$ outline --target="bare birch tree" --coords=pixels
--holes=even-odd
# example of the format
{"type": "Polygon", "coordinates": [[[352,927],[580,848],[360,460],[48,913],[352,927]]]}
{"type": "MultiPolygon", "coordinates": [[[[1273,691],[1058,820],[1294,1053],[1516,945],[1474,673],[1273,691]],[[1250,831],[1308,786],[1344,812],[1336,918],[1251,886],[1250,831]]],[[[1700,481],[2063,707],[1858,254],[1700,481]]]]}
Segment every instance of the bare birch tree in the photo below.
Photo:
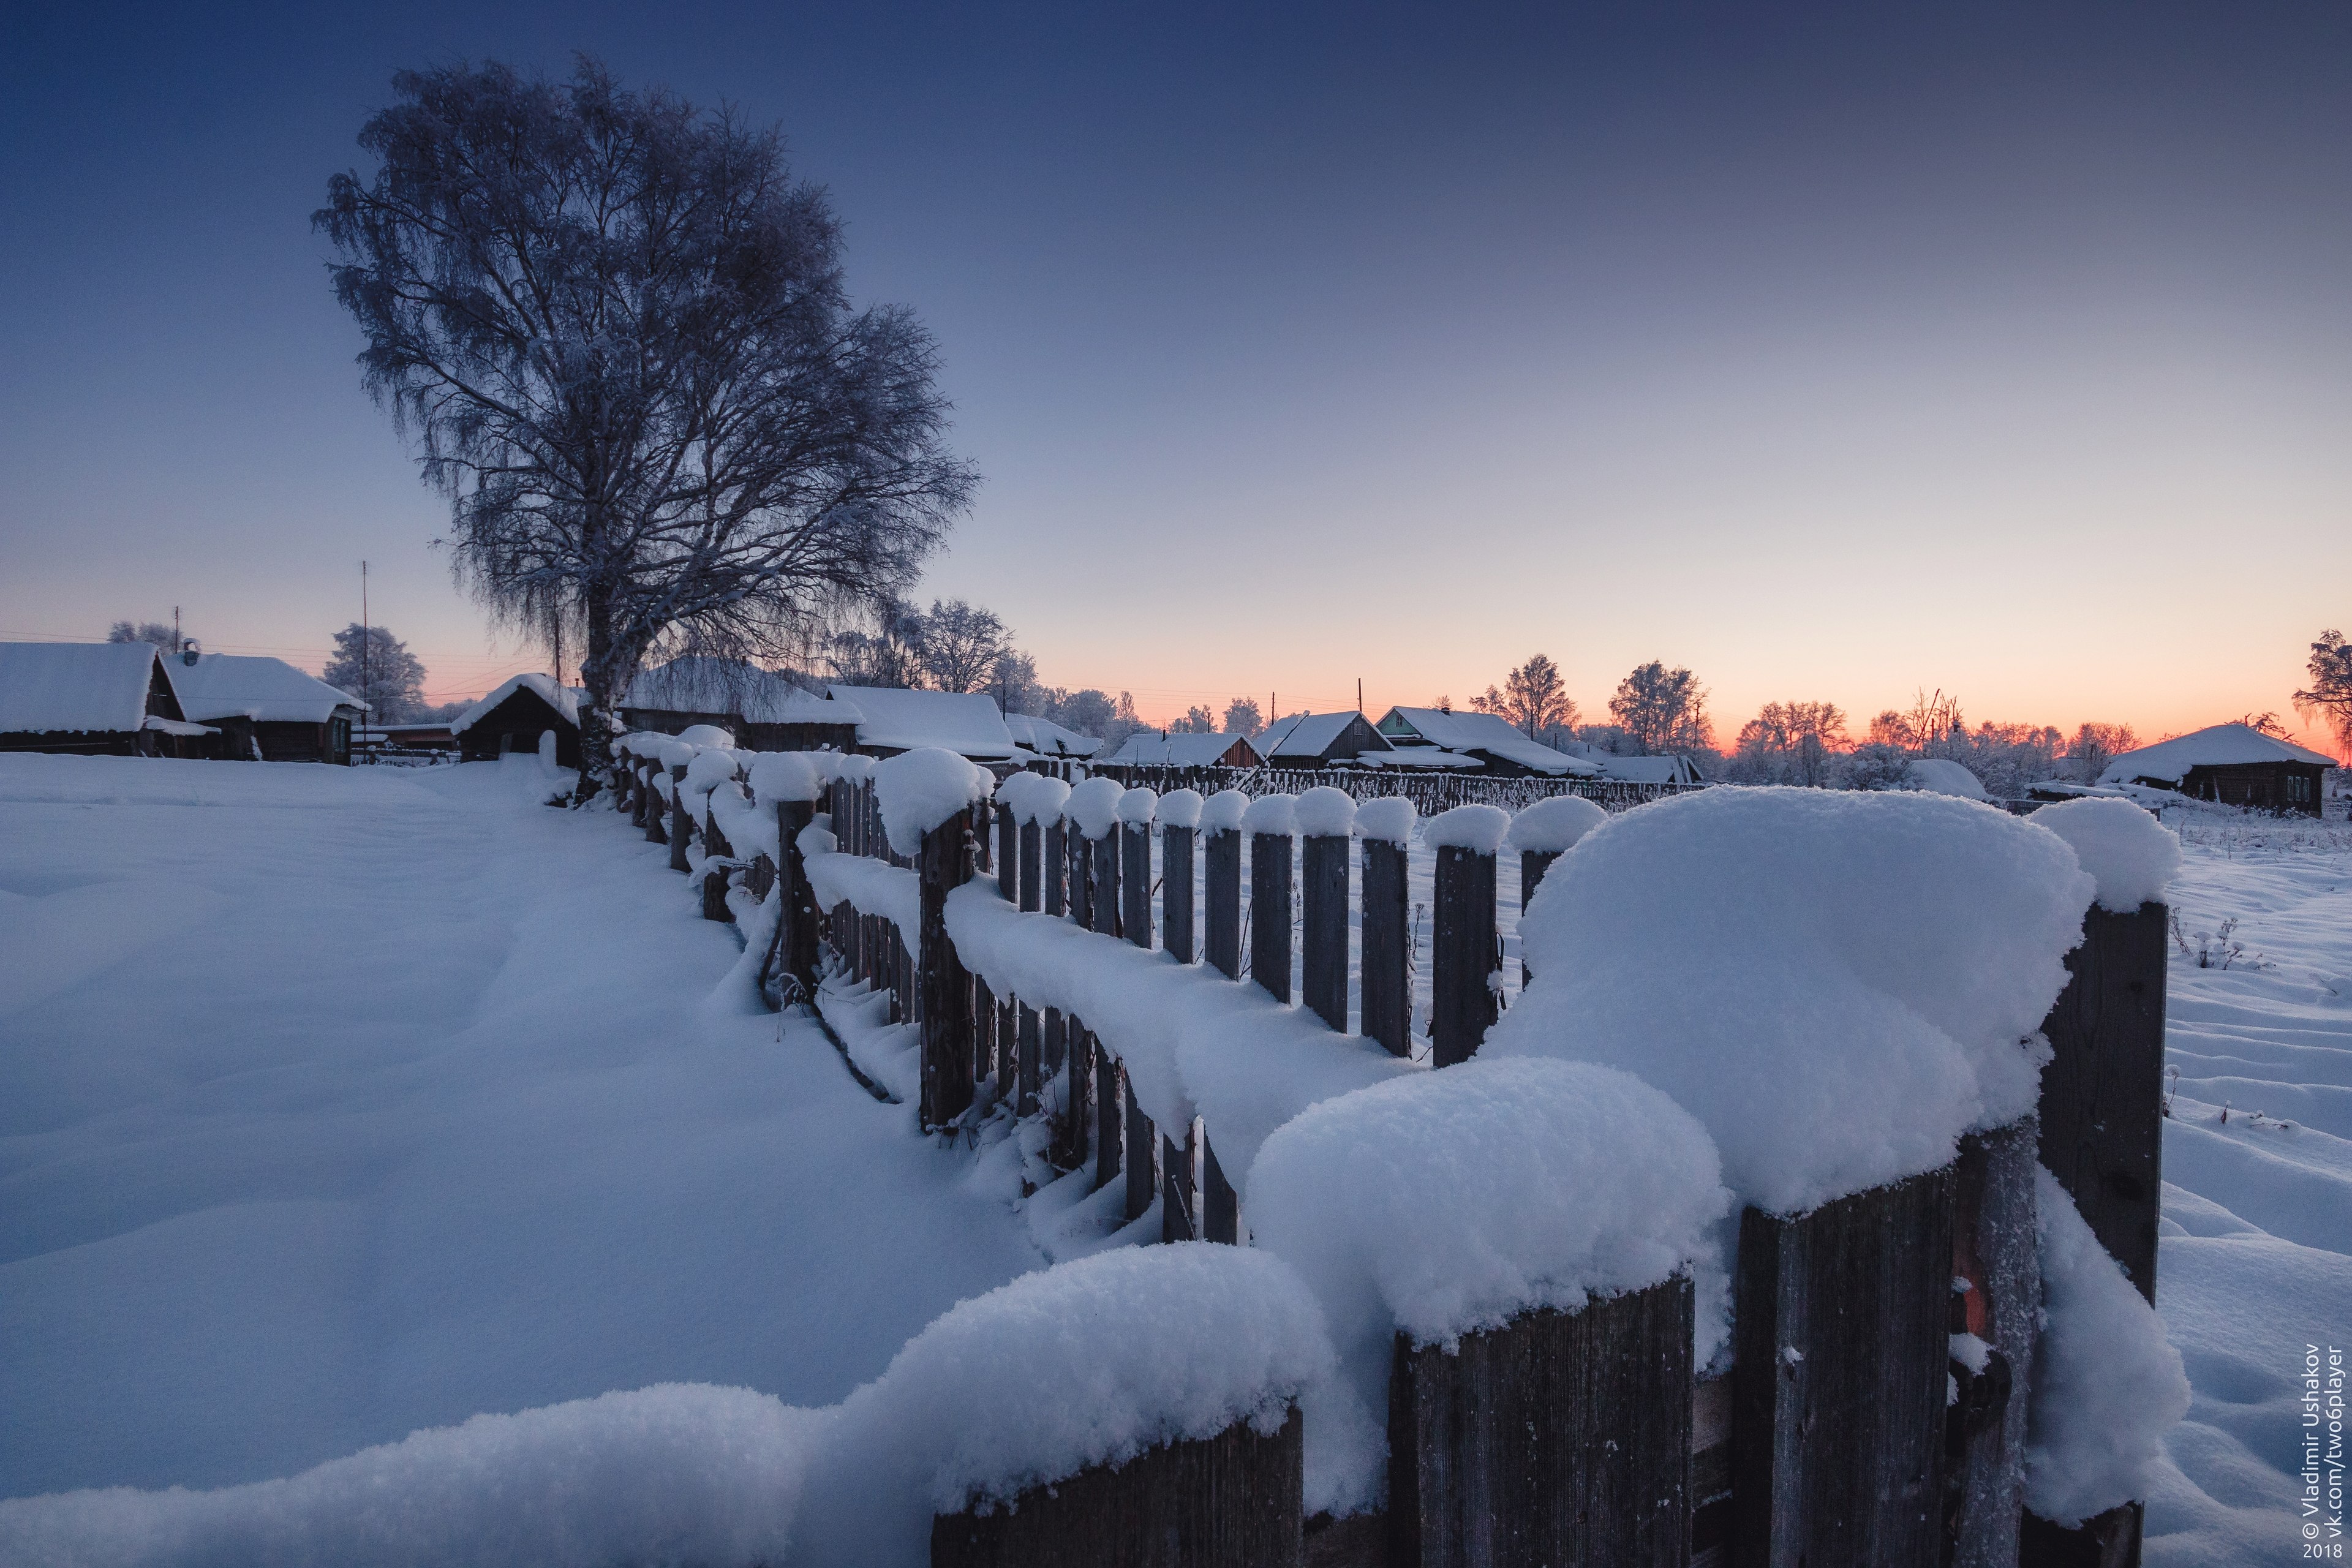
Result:
{"type": "Polygon", "coordinates": [[[360,359],[369,390],[420,443],[423,477],[450,500],[452,561],[462,581],[507,622],[539,635],[581,634],[584,797],[609,755],[610,716],[640,663],[657,647],[747,654],[809,645],[811,629],[847,605],[903,590],[967,504],[977,477],[947,451],[932,340],[904,307],[853,308],[842,279],[840,226],[821,189],[791,179],[779,134],[653,90],[631,91],[585,58],[567,83],[525,79],[501,64],[398,73],[394,102],[368,120],[358,140],[379,167],[334,176],[315,224],[339,253],[330,278],[368,340],[360,359]]]}

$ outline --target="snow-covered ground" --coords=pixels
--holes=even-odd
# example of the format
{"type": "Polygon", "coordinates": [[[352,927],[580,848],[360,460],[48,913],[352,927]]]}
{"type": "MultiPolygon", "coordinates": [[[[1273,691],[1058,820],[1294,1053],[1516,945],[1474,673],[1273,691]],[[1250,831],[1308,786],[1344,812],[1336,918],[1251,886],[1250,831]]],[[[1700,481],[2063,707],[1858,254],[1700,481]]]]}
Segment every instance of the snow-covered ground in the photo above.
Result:
{"type": "MultiPolygon", "coordinates": [[[[481,1413],[534,1412],[515,1425],[433,1435],[305,1478],[302,1505],[217,1492],[220,1517],[337,1508],[362,1518],[387,1478],[439,1474],[464,1499],[395,1541],[387,1561],[493,1538],[491,1520],[553,1553],[538,1519],[626,1497],[735,1523],[790,1501],[631,1489],[647,1464],[723,1489],[736,1474],[782,1474],[827,1413],[953,1303],[1108,1239],[1118,1193],[1015,1207],[1017,1150],[948,1150],[914,1135],[911,1110],[866,1096],[815,1028],[712,1000],[739,954],[730,929],[698,920],[684,880],[611,813],[549,811],[539,761],[407,771],[0,756],[0,1499],[81,1487],[218,1487],[285,1476],[481,1413]],[[496,1452],[584,1483],[576,1505],[550,1491],[528,1521],[480,1472],[496,1452]],[[759,1391],[672,1390],[543,1408],[671,1382],[759,1391]]],[[[2195,823],[2175,900],[2189,946],[2244,949],[2224,971],[2176,952],[2170,988],[2174,1100],[2158,1300],[2196,1390],[2149,1510],[2151,1563],[2253,1564],[2298,1557],[2304,1347],[2352,1344],[2352,830],[2195,823]]],[[[121,1544],[120,1561],[179,1561],[146,1531],[203,1510],[117,1492],[16,1516],[20,1528],[121,1544]]],[[[905,1040],[845,998],[845,1031],[885,1069],[905,1040]]],[[[1501,916],[1517,991],[1517,857],[1504,855],[1501,916]]],[[[1411,899],[1426,907],[1429,859],[1416,844],[1411,899]]],[[[675,1539],[657,1518],[630,1539],[675,1539]]]]}
{"type": "Polygon", "coordinates": [[[2158,1305],[2190,1377],[2195,1403],[2167,1442],[2173,1466],[2149,1503],[2147,1561],[2170,1565],[2287,1563],[2304,1555],[2302,1397],[2307,1345],[2352,1352],[2352,831],[2340,825],[2191,824],[2172,902],[2190,947],[2234,918],[2231,938],[2246,951],[2227,968],[2202,967],[2175,946],[2168,987],[2168,1056],[2179,1077],[2164,1141],[2165,1223],[2158,1269],[2158,1305]]]}
{"type": "Polygon", "coordinates": [[[0,1498],[104,1484],[209,1487],[279,1476],[423,1428],[675,1380],[747,1385],[802,1405],[826,1405],[873,1377],[933,1317],[1043,1262],[1010,1207],[966,1189],[971,1159],[915,1137],[909,1110],[869,1099],[814,1026],[704,1005],[739,954],[730,928],[698,920],[684,880],[611,813],[550,811],[537,758],[421,771],[0,756],[0,1498]]]}

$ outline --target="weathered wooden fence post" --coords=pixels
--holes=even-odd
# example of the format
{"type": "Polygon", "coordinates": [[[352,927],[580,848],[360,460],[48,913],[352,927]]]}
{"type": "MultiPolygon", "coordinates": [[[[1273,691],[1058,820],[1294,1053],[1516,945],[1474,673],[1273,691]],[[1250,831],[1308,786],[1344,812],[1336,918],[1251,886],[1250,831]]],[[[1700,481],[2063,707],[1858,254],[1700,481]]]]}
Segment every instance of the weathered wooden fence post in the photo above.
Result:
{"type": "Polygon", "coordinates": [[[930,1543],[930,1568],[1301,1568],[1303,1546],[1303,1427],[1295,1407],[1276,1434],[1265,1436],[1243,1421],[1213,1437],[1158,1446],[1117,1469],[1101,1467],[1024,1492],[1011,1507],[934,1517],[930,1543]]]}
{"type": "Polygon", "coordinates": [[[1293,812],[1300,832],[1301,985],[1303,1004],[1337,1032],[1348,1029],[1349,951],[1349,891],[1351,832],[1356,805],[1342,790],[1318,785],[1301,795],[1293,812]]]}
{"type": "Polygon", "coordinates": [[[1205,956],[1208,963],[1230,978],[1239,979],[1242,966],[1241,928],[1242,924],[1242,835],[1235,826],[1211,826],[1205,845],[1205,956]]]}
{"type": "Polygon", "coordinates": [[[1198,1119],[1187,1125],[1185,1142],[1181,1146],[1163,1132],[1161,1142],[1162,1242],[1167,1243],[1201,1239],[1196,1207],[1197,1183],[1194,1170],[1198,1119]]]}
{"type": "Polygon", "coordinates": [[[920,905],[919,1007],[921,1028],[921,1121],[926,1129],[945,1126],[959,1118],[973,1103],[971,979],[945,931],[945,907],[949,893],[970,877],[966,838],[972,820],[969,806],[924,834],[917,865],[920,905]]]}
{"type": "Polygon", "coordinates": [[[1358,812],[1363,830],[1362,910],[1360,949],[1360,1031],[1399,1057],[1409,1056],[1412,1006],[1407,847],[1414,815],[1409,802],[1402,800],[1370,803],[1358,812]]]}
{"type": "Polygon", "coordinates": [[[1496,975],[1496,852],[1508,820],[1497,807],[1474,805],[1456,807],[1433,818],[1424,837],[1435,852],[1433,1002],[1431,1022],[1433,1065],[1441,1068],[1465,1061],[1475,1053],[1497,1016],[1496,975]]]}
{"type": "Polygon", "coordinates": [[[1120,873],[1122,895],[1122,933],[1130,943],[1149,950],[1153,943],[1150,912],[1151,865],[1151,825],[1158,799],[1149,789],[1130,789],[1120,799],[1120,873]]]}
{"type": "Polygon", "coordinates": [[[2034,1173],[2038,1132],[2032,1118],[1963,1139],[1956,1169],[1951,1333],[1974,1335],[1988,1346],[1981,1369],[1955,1357],[1951,1371],[1956,1396],[1946,1410],[1945,1537],[1951,1568],[2015,1568],[2020,1553],[2029,1388],[2038,1339],[2041,1299],[2034,1173]]]}
{"type": "Polygon", "coordinates": [[[811,825],[814,815],[814,801],[782,801],[777,806],[781,858],[778,869],[782,889],[780,950],[783,972],[797,984],[804,999],[814,999],[818,979],[818,914],[814,893],[798,840],[800,834],[811,825]]]}
{"type": "Polygon", "coordinates": [[[1041,831],[1038,822],[1033,819],[1022,822],[1019,828],[1018,862],[1018,909],[1027,912],[1037,912],[1042,907],[1043,881],[1041,831]]]}
{"type": "Polygon", "coordinates": [[[1252,803],[1244,825],[1251,838],[1250,961],[1251,977],[1278,1001],[1292,1001],[1292,925],[1294,882],[1293,795],[1265,795],[1252,803]]]}
{"type": "Polygon", "coordinates": [[[1181,963],[1190,964],[1197,958],[1194,937],[1194,841],[1201,800],[1195,792],[1181,789],[1160,798],[1159,812],[1161,824],[1162,947],[1181,963]]]}
{"type": "Polygon", "coordinates": [[[684,873],[691,869],[688,856],[689,818],[683,785],[688,769],[687,764],[679,763],[670,767],[671,797],[667,832],[671,869],[684,873]]]}
{"type": "Polygon", "coordinates": [[[1094,1068],[1094,1189],[1100,1190],[1122,1173],[1123,1135],[1124,1068],[1090,1031],[1088,1038],[1094,1068]]]}
{"type": "Polygon", "coordinates": [[[1089,929],[1102,934],[1118,935],[1119,928],[1120,847],[1118,828],[1112,825],[1099,837],[1087,840],[1090,866],[1088,881],[1089,929]]]}
{"type": "MultiPolygon", "coordinates": [[[[2069,1194],[2096,1237],[2151,1305],[2155,1300],[2161,1174],[2161,1136],[2169,910],[2164,903],[2150,900],[2126,913],[2095,905],[2085,912],[2083,942],[2064,957],[2070,979],[2042,1026],[2054,1054],[2042,1074],[2038,1158],[2069,1194]]],[[[2136,1500],[2066,1530],[2029,1515],[2021,1556],[2029,1568],[2068,1568],[2077,1563],[2105,1568],[2136,1568],[2140,1556],[2145,1506],[2136,1500]]]]}
{"type": "Polygon", "coordinates": [[[1453,1568],[1594,1568],[1686,1563],[1689,1540],[1694,1288],[1686,1276],[1593,1302],[1579,1312],[1530,1310],[1496,1330],[1464,1334],[1454,1352],[1398,1336],[1390,1395],[1390,1562],[1453,1568]]]}
{"type": "Polygon", "coordinates": [[[1127,1183],[1125,1199],[1125,1215],[1130,1224],[1146,1215],[1159,1195],[1159,1138],[1153,1123],[1138,1104],[1128,1074],[1121,1070],[1120,1084],[1124,1110],[1127,1183]]]}
{"type": "Polygon", "coordinates": [[[1238,1245],[1241,1239],[1237,1193],[1223,1173],[1204,1127],[1200,1142],[1201,1165],[1200,1213],[1202,1239],[1213,1243],[1238,1245]]]}
{"type": "Polygon", "coordinates": [[[1948,1167],[1840,1199],[1791,1220],[1748,1208],[1741,1215],[1735,1293],[1733,1394],[1733,1562],[1744,1568],[1821,1568],[1832,1564],[1934,1568],[1941,1554],[1953,1257],[1954,1167],[1948,1167]]]}

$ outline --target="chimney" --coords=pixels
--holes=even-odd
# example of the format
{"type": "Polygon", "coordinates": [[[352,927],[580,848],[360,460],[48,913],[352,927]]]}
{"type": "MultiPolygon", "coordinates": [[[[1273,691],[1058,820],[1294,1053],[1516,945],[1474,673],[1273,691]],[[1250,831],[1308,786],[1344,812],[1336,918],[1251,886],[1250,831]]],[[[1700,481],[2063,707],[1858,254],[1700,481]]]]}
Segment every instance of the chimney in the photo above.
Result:
{"type": "Polygon", "coordinates": [[[200,657],[200,646],[197,639],[190,638],[184,640],[181,656],[184,665],[193,668],[198,664],[200,657]]]}

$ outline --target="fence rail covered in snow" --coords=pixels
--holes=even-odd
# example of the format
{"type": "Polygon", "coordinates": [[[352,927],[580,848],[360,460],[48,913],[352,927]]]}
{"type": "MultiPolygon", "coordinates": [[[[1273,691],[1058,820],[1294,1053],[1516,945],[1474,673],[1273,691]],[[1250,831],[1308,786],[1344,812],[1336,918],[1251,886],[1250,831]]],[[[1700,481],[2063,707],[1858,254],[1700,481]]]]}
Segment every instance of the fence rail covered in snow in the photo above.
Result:
{"type": "MultiPolygon", "coordinates": [[[[2152,1303],[2165,955],[2160,880],[2139,887],[2093,834],[2067,843],[2101,884],[2042,1032],[2055,1053],[2035,1111],[1967,1131],[1950,1164],[1762,1204],[1717,1121],[1737,1215],[1728,1254],[1711,1265],[1708,1134],[1668,1097],[1611,1070],[1479,1060],[1509,992],[1497,926],[1496,858],[1516,854],[1524,904],[1606,817],[1583,781],[1473,781],[1245,773],[1215,795],[1018,773],[997,787],[958,758],[755,757],[632,736],[617,804],[702,882],[704,914],[740,923],[772,1005],[870,989],[920,1040],[915,1097],[925,1130],[962,1132],[994,1115],[1034,1130],[1052,1179],[1119,1190],[1127,1238],[1265,1245],[1317,1284],[1412,1232],[1416,1200],[1446,1183],[1487,1193],[1414,1239],[1427,1256],[1556,1202],[1569,1206],[1538,1241],[1494,1241],[1464,1272],[1581,1225],[1615,1226],[1560,1277],[1514,1286],[1506,1315],[1444,1314],[1383,1276],[1368,1331],[1325,1301],[1356,1394],[1151,1447],[1130,1463],[1028,1487],[1013,1510],[940,1508],[933,1563],[1231,1562],[2004,1564],[2137,1561],[2138,1503],[2028,1476],[2027,1396],[2038,1363],[2081,1352],[2042,1344],[2053,1199],[2037,1196],[2037,1163],[2152,1303]],[[1528,784],[1517,816],[1475,799],[1417,821],[1416,786],[1528,784]],[[1416,848],[1430,867],[1432,921],[1424,943],[1408,900],[1416,848]],[[1726,1354],[1694,1350],[1710,1314],[1725,1315],[1726,1354]]],[[[1927,974],[1948,945],[1889,969],[1926,1015],[1982,976],[1927,974]]]]}
{"type": "Polygon", "coordinates": [[[1317,786],[1336,787],[1356,799],[1399,798],[1410,800],[1422,816],[1433,816],[1464,805],[1487,805],[1516,812],[1541,800],[1570,795],[1590,799],[1610,809],[1620,809],[1710,786],[1593,777],[1540,776],[1501,777],[1397,767],[1341,766],[1318,769],[1211,766],[1193,768],[1154,765],[1059,763],[1052,765],[1067,783],[1073,775],[1109,776],[1130,787],[1148,787],[1162,794],[1185,787],[1205,795],[1231,787],[1251,797],[1272,794],[1297,794],[1317,786]]]}

